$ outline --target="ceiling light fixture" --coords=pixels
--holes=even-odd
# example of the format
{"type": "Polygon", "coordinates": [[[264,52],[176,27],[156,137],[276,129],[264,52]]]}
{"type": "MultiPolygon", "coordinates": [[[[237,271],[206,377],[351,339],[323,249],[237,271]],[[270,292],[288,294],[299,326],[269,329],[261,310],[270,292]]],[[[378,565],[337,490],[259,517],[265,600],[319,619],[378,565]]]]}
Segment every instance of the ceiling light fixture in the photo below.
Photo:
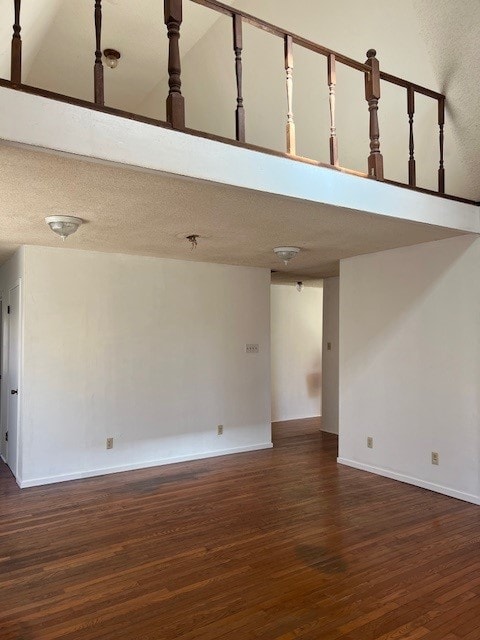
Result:
{"type": "Polygon", "coordinates": [[[114,69],[118,66],[118,62],[121,57],[121,53],[114,49],[106,48],[103,53],[105,58],[106,64],[109,68],[114,69]]]}
{"type": "Polygon", "coordinates": [[[198,240],[200,236],[196,234],[190,234],[192,235],[188,235],[186,238],[191,244],[191,249],[192,251],[197,248],[198,244],[198,240]]]}
{"type": "Polygon", "coordinates": [[[302,281],[298,281],[296,284],[296,288],[298,292],[302,292],[304,288],[304,285],[302,281]]]}
{"type": "Polygon", "coordinates": [[[45,218],[45,222],[47,223],[53,232],[61,236],[62,240],[63,240],[72,234],[76,232],[79,227],[83,222],[81,218],[70,216],[50,216],[45,218]]]}
{"type": "Polygon", "coordinates": [[[283,261],[285,265],[300,252],[300,249],[296,247],[274,247],[274,253],[283,261]]]}

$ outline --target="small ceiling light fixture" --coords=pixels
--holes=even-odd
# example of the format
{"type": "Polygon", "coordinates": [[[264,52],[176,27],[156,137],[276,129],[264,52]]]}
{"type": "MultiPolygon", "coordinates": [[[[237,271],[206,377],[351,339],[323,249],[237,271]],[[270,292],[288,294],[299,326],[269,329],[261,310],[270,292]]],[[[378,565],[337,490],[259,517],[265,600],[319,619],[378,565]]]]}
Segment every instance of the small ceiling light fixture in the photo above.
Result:
{"type": "Polygon", "coordinates": [[[302,281],[298,281],[296,284],[296,288],[298,292],[302,292],[304,288],[304,283],[302,281]]]}
{"type": "Polygon", "coordinates": [[[54,233],[60,235],[63,240],[72,234],[76,232],[79,227],[83,222],[81,218],[70,216],[47,216],[45,221],[54,233]]]}
{"type": "Polygon", "coordinates": [[[118,66],[118,62],[121,57],[121,53],[114,49],[108,48],[103,51],[106,62],[106,64],[109,68],[114,69],[118,66]]]}
{"type": "Polygon", "coordinates": [[[283,261],[285,265],[300,252],[300,249],[296,247],[274,247],[274,253],[283,261]]]}
{"type": "Polygon", "coordinates": [[[186,238],[191,244],[191,249],[192,251],[197,248],[198,244],[198,240],[200,236],[196,234],[190,234],[192,235],[188,235],[186,238]]]}

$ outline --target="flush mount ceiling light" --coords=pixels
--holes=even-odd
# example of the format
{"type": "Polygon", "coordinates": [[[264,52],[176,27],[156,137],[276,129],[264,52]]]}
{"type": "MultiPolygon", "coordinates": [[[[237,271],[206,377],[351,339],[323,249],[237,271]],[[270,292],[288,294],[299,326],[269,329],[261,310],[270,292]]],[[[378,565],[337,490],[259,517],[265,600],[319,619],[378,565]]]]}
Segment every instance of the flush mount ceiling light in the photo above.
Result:
{"type": "Polygon", "coordinates": [[[62,240],[76,232],[79,227],[83,222],[81,218],[70,216],[50,216],[45,218],[45,222],[48,224],[52,231],[62,237],[62,240]]]}
{"type": "Polygon", "coordinates": [[[302,281],[298,281],[296,284],[296,288],[298,292],[302,292],[304,288],[304,285],[302,281]]]}
{"type": "Polygon", "coordinates": [[[300,252],[300,249],[296,247],[274,247],[274,253],[283,261],[285,265],[300,252]]]}
{"type": "Polygon", "coordinates": [[[121,53],[114,49],[106,48],[103,53],[105,58],[106,64],[109,68],[114,69],[118,66],[118,62],[121,57],[121,53]]]}

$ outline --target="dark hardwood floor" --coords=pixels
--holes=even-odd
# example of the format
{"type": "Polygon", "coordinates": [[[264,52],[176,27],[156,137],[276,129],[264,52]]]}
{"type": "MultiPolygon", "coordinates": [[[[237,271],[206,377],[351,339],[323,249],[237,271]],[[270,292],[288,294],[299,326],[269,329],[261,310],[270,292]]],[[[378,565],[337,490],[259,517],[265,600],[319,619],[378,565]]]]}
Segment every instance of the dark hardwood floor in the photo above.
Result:
{"type": "Polygon", "coordinates": [[[148,640],[317,640],[480,639],[480,508],[462,502],[335,464],[336,438],[325,433],[280,440],[275,449],[19,491],[3,463],[0,469],[0,639],[5,640],[94,640],[117,639],[148,640]]]}
{"type": "Polygon", "coordinates": [[[305,418],[284,421],[272,422],[272,440],[276,445],[278,440],[303,435],[320,434],[322,421],[321,416],[305,418]]]}

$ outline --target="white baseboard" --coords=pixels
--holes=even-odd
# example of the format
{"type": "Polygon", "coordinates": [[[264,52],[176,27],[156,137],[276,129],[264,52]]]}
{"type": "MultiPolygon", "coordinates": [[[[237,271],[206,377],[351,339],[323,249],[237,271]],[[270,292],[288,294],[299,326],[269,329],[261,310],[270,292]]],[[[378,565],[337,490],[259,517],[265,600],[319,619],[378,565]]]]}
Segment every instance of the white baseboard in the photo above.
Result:
{"type": "Polygon", "coordinates": [[[330,429],[321,428],[321,431],[327,433],[335,435],[339,435],[338,431],[328,430],[330,429]]]}
{"type": "Polygon", "coordinates": [[[6,465],[7,463],[6,459],[2,453],[0,453],[0,458],[6,465]]]}
{"type": "Polygon", "coordinates": [[[362,463],[339,457],[337,460],[338,463],[364,471],[392,479],[445,495],[454,498],[471,503],[476,505],[480,505],[480,496],[477,496],[439,485],[413,477],[409,476],[386,469],[362,463]]]}
{"type": "Polygon", "coordinates": [[[80,471],[72,473],[34,479],[17,482],[22,489],[32,487],[45,485],[68,481],[88,478],[122,472],[142,469],[209,458],[248,452],[272,448],[273,444],[270,442],[259,444],[233,448],[211,452],[187,455],[163,459],[117,466],[85,471],[80,471]]]}

